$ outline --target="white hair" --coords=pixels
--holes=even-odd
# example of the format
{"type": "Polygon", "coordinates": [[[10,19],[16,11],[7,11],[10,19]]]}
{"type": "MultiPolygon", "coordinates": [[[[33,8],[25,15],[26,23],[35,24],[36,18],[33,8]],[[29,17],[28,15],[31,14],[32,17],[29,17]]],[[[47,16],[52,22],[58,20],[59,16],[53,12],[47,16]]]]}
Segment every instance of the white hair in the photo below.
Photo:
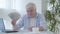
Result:
{"type": "Polygon", "coordinates": [[[32,7],[36,9],[36,5],[33,3],[28,3],[26,6],[26,8],[32,7]]]}

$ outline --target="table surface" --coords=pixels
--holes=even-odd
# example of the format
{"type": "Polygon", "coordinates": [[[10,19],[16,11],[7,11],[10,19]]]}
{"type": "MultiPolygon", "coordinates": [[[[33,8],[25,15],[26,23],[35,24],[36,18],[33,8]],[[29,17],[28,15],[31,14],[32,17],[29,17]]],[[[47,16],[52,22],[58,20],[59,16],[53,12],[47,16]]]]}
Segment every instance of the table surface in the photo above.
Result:
{"type": "Polygon", "coordinates": [[[51,32],[46,31],[34,32],[30,32],[18,31],[20,32],[12,33],[8,33],[0,32],[0,34],[54,34],[51,32]]]}

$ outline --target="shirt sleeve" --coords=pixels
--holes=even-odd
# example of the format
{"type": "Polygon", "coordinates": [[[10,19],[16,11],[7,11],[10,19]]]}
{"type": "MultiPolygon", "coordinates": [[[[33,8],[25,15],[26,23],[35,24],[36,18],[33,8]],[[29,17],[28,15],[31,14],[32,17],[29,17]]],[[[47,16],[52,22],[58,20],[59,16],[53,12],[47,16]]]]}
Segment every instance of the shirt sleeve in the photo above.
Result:
{"type": "Polygon", "coordinates": [[[40,18],[40,26],[42,26],[46,31],[47,29],[47,21],[46,23],[44,15],[41,15],[40,18]]]}
{"type": "Polygon", "coordinates": [[[18,28],[18,29],[23,27],[24,25],[24,19],[22,18],[18,20],[16,24],[18,28]]]}

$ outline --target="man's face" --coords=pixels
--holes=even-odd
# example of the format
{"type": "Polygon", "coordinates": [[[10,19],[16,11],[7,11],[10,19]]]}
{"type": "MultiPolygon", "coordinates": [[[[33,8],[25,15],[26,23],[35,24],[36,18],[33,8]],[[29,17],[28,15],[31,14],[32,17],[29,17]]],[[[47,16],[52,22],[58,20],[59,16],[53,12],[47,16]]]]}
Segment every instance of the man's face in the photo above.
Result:
{"type": "Polygon", "coordinates": [[[36,13],[36,8],[32,7],[28,7],[30,8],[27,8],[27,12],[28,16],[32,18],[35,17],[36,13]]]}

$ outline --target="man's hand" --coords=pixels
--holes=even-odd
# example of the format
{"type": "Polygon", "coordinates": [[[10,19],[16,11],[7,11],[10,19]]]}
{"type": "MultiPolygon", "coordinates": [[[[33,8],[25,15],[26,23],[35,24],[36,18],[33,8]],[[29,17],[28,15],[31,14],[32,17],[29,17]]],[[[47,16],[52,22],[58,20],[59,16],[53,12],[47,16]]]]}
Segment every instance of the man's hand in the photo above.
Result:
{"type": "Polygon", "coordinates": [[[32,31],[33,26],[32,26],[27,29],[30,31],[32,31]]]}
{"type": "Polygon", "coordinates": [[[16,31],[18,30],[18,27],[16,25],[16,19],[14,19],[12,20],[13,30],[16,31]]]}
{"type": "Polygon", "coordinates": [[[43,26],[39,27],[39,31],[43,31],[45,29],[42,27],[43,26]]]}
{"type": "Polygon", "coordinates": [[[16,19],[13,19],[12,21],[12,25],[15,26],[16,24],[16,19]]]}

